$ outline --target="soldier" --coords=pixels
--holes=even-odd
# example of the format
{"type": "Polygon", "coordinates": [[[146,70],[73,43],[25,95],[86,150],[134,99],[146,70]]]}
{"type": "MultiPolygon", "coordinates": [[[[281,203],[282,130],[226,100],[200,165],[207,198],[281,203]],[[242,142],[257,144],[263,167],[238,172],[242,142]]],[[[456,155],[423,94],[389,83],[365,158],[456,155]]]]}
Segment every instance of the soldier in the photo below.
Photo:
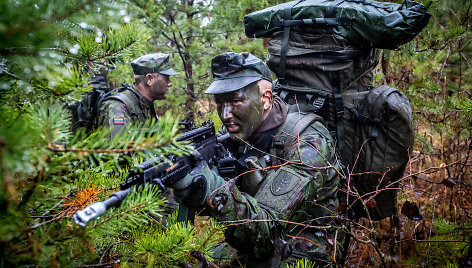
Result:
{"type": "Polygon", "coordinates": [[[246,267],[277,267],[304,258],[314,261],[320,266],[340,264],[343,248],[344,233],[342,223],[337,215],[339,187],[342,176],[340,163],[335,154],[333,140],[320,118],[312,113],[300,113],[296,105],[288,107],[277,95],[273,95],[270,70],[262,61],[249,53],[238,53],[228,52],[212,58],[211,66],[214,80],[205,93],[214,95],[218,114],[223,124],[219,134],[229,133],[231,138],[227,146],[237,160],[240,176],[227,180],[221,177],[215,169],[211,169],[204,161],[200,161],[196,169],[172,186],[177,201],[187,205],[204,208],[203,214],[215,216],[220,222],[229,224],[225,234],[225,242],[214,249],[215,260],[220,265],[224,264],[225,259],[240,258],[232,264],[244,263],[246,267]]]}
{"type": "Polygon", "coordinates": [[[133,69],[135,82],[133,87],[126,87],[119,92],[105,99],[102,106],[99,116],[99,125],[112,127],[112,137],[125,129],[130,122],[143,122],[154,119],[158,120],[154,106],[154,100],[165,99],[168,89],[172,85],[169,76],[178,74],[171,68],[169,61],[169,55],[161,53],[143,55],[130,63],[133,69]]]}

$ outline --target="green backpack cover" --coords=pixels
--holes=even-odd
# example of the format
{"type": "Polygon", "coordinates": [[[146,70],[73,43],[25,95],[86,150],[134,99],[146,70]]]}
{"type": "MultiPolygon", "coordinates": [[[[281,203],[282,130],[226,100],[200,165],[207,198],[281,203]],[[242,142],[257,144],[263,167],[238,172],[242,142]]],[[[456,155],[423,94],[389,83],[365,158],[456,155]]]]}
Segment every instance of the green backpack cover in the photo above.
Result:
{"type": "Polygon", "coordinates": [[[298,0],[281,4],[248,14],[244,17],[245,35],[252,38],[263,37],[271,37],[273,33],[283,30],[288,27],[299,32],[321,34],[337,34],[346,38],[351,42],[360,46],[393,49],[412,40],[427,24],[431,15],[422,4],[410,0],[406,0],[401,4],[363,0],[298,0]]]}

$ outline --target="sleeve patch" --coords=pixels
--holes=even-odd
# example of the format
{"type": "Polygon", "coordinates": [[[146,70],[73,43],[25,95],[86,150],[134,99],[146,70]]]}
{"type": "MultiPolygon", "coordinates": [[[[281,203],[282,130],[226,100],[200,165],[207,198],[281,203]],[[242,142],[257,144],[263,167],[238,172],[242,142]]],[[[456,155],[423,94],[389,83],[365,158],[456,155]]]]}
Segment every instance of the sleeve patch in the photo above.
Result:
{"type": "Polygon", "coordinates": [[[259,203],[275,210],[276,212],[281,213],[289,209],[293,208],[294,204],[296,204],[301,196],[304,188],[309,182],[310,178],[303,176],[290,168],[282,167],[273,174],[266,177],[267,182],[262,185],[255,197],[259,203]]]}
{"type": "Polygon", "coordinates": [[[122,117],[118,118],[114,118],[113,121],[114,125],[124,125],[124,118],[120,118],[122,117]]]}

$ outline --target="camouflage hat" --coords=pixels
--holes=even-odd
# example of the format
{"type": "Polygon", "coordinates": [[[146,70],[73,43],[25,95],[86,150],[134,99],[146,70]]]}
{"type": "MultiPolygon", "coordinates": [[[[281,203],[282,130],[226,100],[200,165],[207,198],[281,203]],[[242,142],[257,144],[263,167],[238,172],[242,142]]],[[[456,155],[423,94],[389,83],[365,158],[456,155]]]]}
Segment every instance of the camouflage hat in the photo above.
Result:
{"type": "Polygon", "coordinates": [[[208,94],[219,94],[226,93],[238,90],[250,84],[263,79],[267,80],[271,82],[271,73],[268,67],[258,58],[247,52],[239,53],[227,52],[212,58],[211,66],[214,80],[205,92],[208,94]]]}
{"type": "Polygon", "coordinates": [[[166,75],[178,75],[171,67],[169,61],[169,55],[162,53],[155,53],[153,54],[148,54],[140,57],[131,62],[131,65],[133,69],[134,74],[139,75],[144,75],[150,73],[158,73],[166,75]]]}

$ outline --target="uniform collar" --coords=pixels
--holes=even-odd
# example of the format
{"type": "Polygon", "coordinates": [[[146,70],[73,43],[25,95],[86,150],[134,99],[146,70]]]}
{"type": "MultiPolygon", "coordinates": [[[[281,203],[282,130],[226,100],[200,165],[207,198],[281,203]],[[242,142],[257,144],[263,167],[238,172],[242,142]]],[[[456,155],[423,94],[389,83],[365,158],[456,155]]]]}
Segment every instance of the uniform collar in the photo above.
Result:
{"type": "Polygon", "coordinates": [[[152,108],[154,108],[154,103],[149,100],[136,89],[134,85],[132,89],[134,93],[138,96],[139,101],[147,107],[152,108]]]}

